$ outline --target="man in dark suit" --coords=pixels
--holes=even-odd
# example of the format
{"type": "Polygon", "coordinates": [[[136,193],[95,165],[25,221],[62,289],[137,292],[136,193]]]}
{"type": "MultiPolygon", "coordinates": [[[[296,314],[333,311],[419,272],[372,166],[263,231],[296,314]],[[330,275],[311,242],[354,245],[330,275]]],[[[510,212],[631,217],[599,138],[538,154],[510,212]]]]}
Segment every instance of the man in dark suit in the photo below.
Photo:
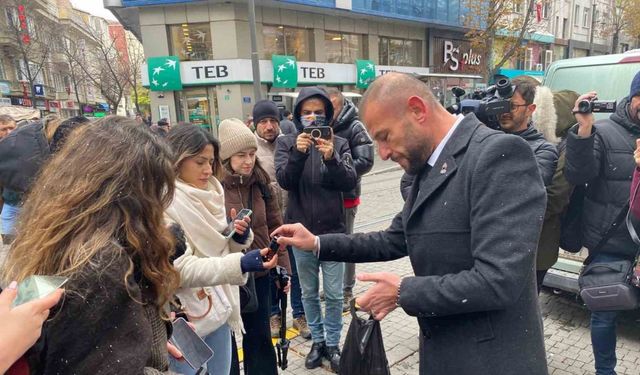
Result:
{"type": "Polygon", "coordinates": [[[535,282],[535,255],[546,204],[546,194],[532,151],[525,141],[518,137],[489,129],[472,114],[465,116],[451,115],[441,106],[425,84],[409,75],[390,73],[376,80],[364,95],[361,110],[368,131],[377,142],[381,159],[392,159],[416,177],[403,210],[385,231],[355,235],[329,234],[316,237],[300,224],[285,225],[274,232],[281,235],[280,243],[315,251],[320,260],[359,262],[389,261],[409,255],[415,276],[402,278],[387,272],[360,275],[359,280],[377,283],[357,300],[362,309],[372,312],[376,319],[382,319],[397,307],[418,318],[421,342],[420,373],[432,375],[513,374],[544,375],[548,374],[535,282]]]}

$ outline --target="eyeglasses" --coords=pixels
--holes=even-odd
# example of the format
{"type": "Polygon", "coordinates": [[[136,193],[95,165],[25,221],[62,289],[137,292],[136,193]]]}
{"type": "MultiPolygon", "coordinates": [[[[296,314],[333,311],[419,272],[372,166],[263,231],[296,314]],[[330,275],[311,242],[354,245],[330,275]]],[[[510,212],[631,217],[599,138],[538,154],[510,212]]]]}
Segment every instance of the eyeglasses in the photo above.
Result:
{"type": "Polygon", "coordinates": [[[520,107],[527,107],[530,105],[528,104],[517,104],[511,103],[511,111],[516,110],[520,107]]]}

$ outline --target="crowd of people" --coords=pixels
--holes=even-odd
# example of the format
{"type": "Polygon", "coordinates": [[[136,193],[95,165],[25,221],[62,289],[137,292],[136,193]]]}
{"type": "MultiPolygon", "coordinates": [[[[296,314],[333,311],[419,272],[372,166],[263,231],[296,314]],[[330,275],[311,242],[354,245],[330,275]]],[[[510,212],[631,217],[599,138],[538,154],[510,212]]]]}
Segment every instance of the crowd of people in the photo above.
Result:
{"type": "MultiPolygon", "coordinates": [[[[526,77],[514,79],[511,111],[498,117],[499,129],[490,129],[473,115],[449,114],[425,84],[410,75],[389,73],[371,83],[358,108],[337,89],[302,87],[292,112],[282,113],[275,103],[263,99],[254,105],[250,122],[232,118],[220,122],[217,136],[198,126],[184,123],[173,126],[165,118],[150,127],[138,119],[111,116],[92,122],[82,117],[63,119],[52,116],[17,127],[11,118],[0,117],[0,188],[2,192],[2,241],[10,248],[1,273],[4,289],[0,297],[0,373],[19,367],[36,374],[115,374],[198,373],[169,340],[174,318],[183,316],[214,353],[205,365],[210,374],[240,374],[235,339],[243,341],[245,375],[278,374],[272,337],[278,337],[283,316],[277,296],[290,294],[294,328],[313,343],[304,361],[307,369],[318,368],[325,361],[334,372],[340,372],[342,313],[349,309],[356,277],[355,263],[387,261],[409,256],[415,276],[403,277],[387,272],[358,275],[357,280],[375,283],[355,303],[379,321],[398,307],[419,320],[420,374],[548,374],[538,297],[546,272],[558,258],[561,222],[575,186],[585,186],[582,239],[595,263],[635,258],[638,247],[627,230],[617,230],[602,247],[599,242],[627,203],[639,223],[640,203],[635,200],[640,171],[640,75],[632,81],[629,94],[610,118],[594,122],[592,114],[577,113],[579,101],[595,99],[596,93],[553,92],[526,77]],[[406,172],[401,185],[405,205],[387,230],[368,234],[351,234],[360,199],[360,178],[373,167],[374,139],[381,158],[395,160],[406,172]],[[62,290],[14,307],[18,283],[33,275],[62,276],[69,279],[62,290]],[[291,283],[280,284],[273,270],[277,268],[290,275],[291,283]],[[268,246],[276,234],[279,248],[273,255],[268,246]],[[316,126],[329,126],[329,133],[306,131],[316,126]]],[[[616,374],[616,312],[592,312],[591,331],[597,375],[616,374]]]]}

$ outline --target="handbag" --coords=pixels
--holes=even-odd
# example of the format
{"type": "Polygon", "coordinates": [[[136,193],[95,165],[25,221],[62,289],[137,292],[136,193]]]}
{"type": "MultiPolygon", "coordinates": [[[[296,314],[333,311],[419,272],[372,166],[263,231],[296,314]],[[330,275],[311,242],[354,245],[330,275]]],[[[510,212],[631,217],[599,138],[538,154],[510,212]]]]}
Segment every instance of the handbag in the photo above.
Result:
{"type": "Polygon", "coordinates": [[[633,260],[626,260],[592,263],[593,257],[611,237],[622,223],[626,216],[628,228],[629,224],[629,203],[627,203],[620,212],[613,223],[594,249],[586,259],[578,280],[580,289],[580,296],[590,311],[612,311],[631,310],[637,308],[639,304],[638,290],[631,283],[638,253],[633,260]]]}
{"type": "Polygon", "coordinates": [[[212,286],[214,287],[192,288],[180,288],[176,294],[180,302],[180,308],[185,314],[190,322],[194,324],[196,332],[201,338],[213,332],[223,325],[228,320],[232,313],[232,306],[226,295],[222,286],[212,286]]]}
{"type": "Polygon", "coordinates": [[[384,346],[380,323],[371,316],[367,319],[362,319],[356,315],[355,299],[350,300],[350,310],[352,318],[345,341],[340,361],[340,375],[390,375],[390,371],[384,346]]]}
{"type": "MultiPolygon", "coordinates": [[[[259,306],[258,303],[257,292],[255,286],[255,275],[252,271],[248,276],[247,283],[239,287],[239,295],[240,301],[241,313],[253,313],[257,311],[259,306]]],[[[253,185],[251,185],[249,193],[249,200],[247,208],[251,210],[252,209],[253,189],[253,185]]]]}

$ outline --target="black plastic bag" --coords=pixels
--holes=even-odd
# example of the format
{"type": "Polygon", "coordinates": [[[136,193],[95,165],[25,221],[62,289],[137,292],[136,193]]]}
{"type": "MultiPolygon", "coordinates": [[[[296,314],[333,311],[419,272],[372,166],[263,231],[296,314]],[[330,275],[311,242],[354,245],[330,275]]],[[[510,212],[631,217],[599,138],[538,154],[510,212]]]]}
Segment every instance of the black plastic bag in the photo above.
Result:
{"type": "Polygon", "coordinates": [[[367,319],[359,318],[356,313],[355,303],[355,299],[351,301],[351,309],[352,320],[346,337],[340,362],[340,369],[339,374],[344,375],[390,375],[390,371],[385,351],[381,329],[380,322],[375,320],[371,316],[367,319]]]}

